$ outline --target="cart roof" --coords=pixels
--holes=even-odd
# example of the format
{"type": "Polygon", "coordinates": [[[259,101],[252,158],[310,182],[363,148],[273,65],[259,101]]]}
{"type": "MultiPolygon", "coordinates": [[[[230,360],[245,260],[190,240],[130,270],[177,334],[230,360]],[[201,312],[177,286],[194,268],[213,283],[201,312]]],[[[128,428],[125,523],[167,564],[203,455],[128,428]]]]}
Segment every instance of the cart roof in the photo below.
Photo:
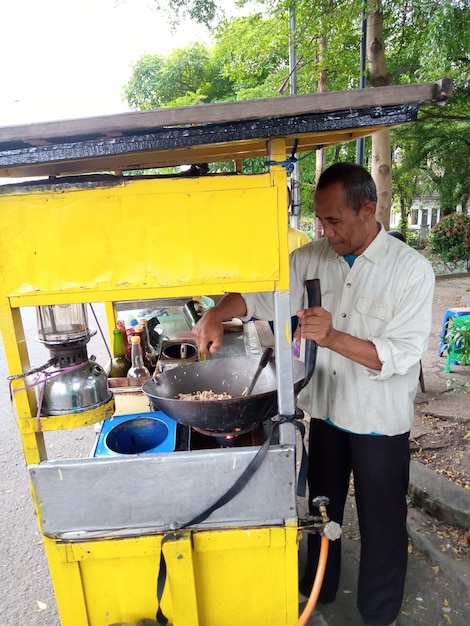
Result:
{"type": "Polygon", "coordinates": [[[39,123],[16,126],[0,127],[0,177],[55,176],[96,172],[132,170],[175,165],[234,160],[266,155],[266,142],[273,137],[285,137],[287,150],[295,149],[300,153],[364,137],[376,131],[416,120],[419,107],[425,104],[442,102],[453,94],[452,80],[446,79],[439,82],[270,98],[247,101],[217,103],[39,123]]]}

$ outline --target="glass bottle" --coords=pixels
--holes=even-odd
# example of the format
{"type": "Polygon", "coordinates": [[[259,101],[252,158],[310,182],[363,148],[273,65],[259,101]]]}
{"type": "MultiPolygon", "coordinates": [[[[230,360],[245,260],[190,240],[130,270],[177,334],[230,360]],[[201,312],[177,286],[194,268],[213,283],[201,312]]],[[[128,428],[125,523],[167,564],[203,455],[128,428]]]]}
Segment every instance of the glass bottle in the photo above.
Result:
{"type": "Polygon", "coordinates": [[[113,330],[113,346],[112,357],[106,369],[108,377],[113,378],[122,377],[126,377],[131,364],[130,359],[126,356],[124,342],[122,332],[118,327],[113,330]]]}
{"type": "Polygon", "coordinates": [[[131,337],[131,357],[132,363],[130,368],[127,373],[127,378],[138,379],[142,379],[142,380],[150,378],[150,372],[144,364],[142,352],[141,347],[141,339],[139,335],[135,335],[131,337]]]}
{"type": "Polygon", "coordinates": [[[123,320],[118,320],[117,322],[117,326],[121,331],[123,338],[125,353],[128,358],[130,364],[130,345],[128,339],[128,335],[127,333],[125,324],[123,320]]]}
{"type": "Polygon", "coordinates": [[[144,327],[139,324],[134,327],[134,336],[138,336],[140,339],[140,343],[143,361],[144,366],[152,373],[155,368],[152,364],[149,357],[148,349],[146,339],[144,332],[144,327]]]}
{"type": "Polygon", "coordinates": [[[138,320],[143,329],[143,335],[145,344],[145,351],[147,355],[151,365],[154,370],[157,363],[157,352],[151,342],[148,327],[148,323],[146,318],[142,318],[138,320]]]}

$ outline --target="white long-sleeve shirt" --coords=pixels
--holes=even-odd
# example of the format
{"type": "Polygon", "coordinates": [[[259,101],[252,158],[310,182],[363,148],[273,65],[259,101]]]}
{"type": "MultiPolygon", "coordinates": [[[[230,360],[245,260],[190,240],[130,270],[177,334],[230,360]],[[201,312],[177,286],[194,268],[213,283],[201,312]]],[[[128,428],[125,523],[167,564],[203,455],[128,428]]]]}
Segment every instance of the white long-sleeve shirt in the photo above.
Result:
{"type": "MultiPolygon", "coordinates": [[[[397,239],[388,235],[382,226],[380,232],[364,252],[355,261],[351,269],[342,256],[337,255],[326,238],[314,241],[293,252],[290,257],[290,298],[292,315],[308,306],[304,283],[306,279],[320,278],[322,306],[331,313],[334,328],[374,343],[383,368],[379,371],[369,369],[326,348],[318,348],[316,367],[311,382],[299,395],[298,406],[314,418],[329,419],[338,427],[360,434],[396,435],[409,431],[413,422],[414,410],[413,405],[419,378],[420,359],[427,349],[432,320],[432,302],[435,278],[431,265],[421,254],[397,239]]],[[[273,293],[265,294],[243,294],[247,307],[247,318],[273,319],[273,293]]]]}

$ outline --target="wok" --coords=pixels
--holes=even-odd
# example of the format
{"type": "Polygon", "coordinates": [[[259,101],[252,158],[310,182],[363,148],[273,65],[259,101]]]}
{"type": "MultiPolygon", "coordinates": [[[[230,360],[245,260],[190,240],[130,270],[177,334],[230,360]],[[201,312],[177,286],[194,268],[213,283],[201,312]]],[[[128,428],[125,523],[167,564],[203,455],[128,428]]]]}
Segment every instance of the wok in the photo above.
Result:
{"type": "MultiPolygon", "coordinates": [[[[259,363],[259,356],[242,356],[216,359],[197,362],[167,370],[144,383],[142,389],[155,407],[181,424],[202,429],[224,432],[231,432],[238,428],[248,428],[277,414],[277,381],[275,364],[272,359],[261,372],[253,393],[247,397],[242,395],[251,382],[259,363]],[[178,394],[212,390],[215,393],[226,393],[232,396],[230,400],[188,401],[178,399],[178,394]]],[[[301,389],[304,378],[304,364],[298,361],[294,361],[294,388],[296,393],[301,389]]]]}
{"type": "MultiPolygon", "coordinates": [[[[253,426],[277,414],[277,379],[274,359],[269,361],[262,371],[251,395],[244,397],[244,392],[250,385],[260,363],[259,356],[242,356],[237,357],[213,359],[191,363],[168,370],[156,375],[143,384],[142,390],[156,408],[183,425],[225,433],[253,426]],[[228,393],[232,399],[203,401],[181,400],[177,397],[181,393],[188,394],[210,390],[217,394],[228,393]]],[[[293,365],[294,393],[298,394],[311,378],[315,366],[317,346],[313,340],[306,341],[305,364],[294,360],[293,365]]],[[[318,278],[306,281],[309,306],[321,306],[320,286],[318,278]]]]}

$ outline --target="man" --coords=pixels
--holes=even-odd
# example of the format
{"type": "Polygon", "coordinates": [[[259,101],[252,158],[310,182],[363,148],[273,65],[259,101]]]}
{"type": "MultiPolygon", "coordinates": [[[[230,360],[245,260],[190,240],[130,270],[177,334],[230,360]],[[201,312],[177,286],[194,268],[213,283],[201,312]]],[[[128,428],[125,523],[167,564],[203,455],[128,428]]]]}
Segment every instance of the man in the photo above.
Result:
{"type": "MultiPolygon", "coordinates": [[[[320,178],[314,196],[315,212],[322,224],[324,237],[293,252],[290,258],[290,295],[292,312],[299,315],[301,326],[296,332],[303,338],[315,340],[319,346],[315,372],[311,382],[300,394],[297,404],[311,417],[309,445],[309,489],[311,496],[324,495],[331,501],[328,510],[331,519],[341,524],[352,470],[361,538],[361,551],[357,604],[364,622],[368,626],[394,626],[402,602],[407,562],[406,497],[409,473],[409,433],[413,419],[413,403],[417,388],[420,360],[427,347],[431,327],[434,274],[430,265],[422,255],[388,235],[375,216],[377,197],[375,184],[367,171],[356,164],[338,163],[325,170],[320,178]],[[322,307],[306,308],[305,279],[320,278],[322,307]]],[[[194,330],[200,351],[213,353],[219,349],[223,336],[222,321],[234,317],[272,319],[272,294],[227,294],[216,307],[206,313],[194,330]]],[[[334,602],[339,582],[341,555],[340,541],[331,543],[324,581],[319,598],[320,603],[334,602]]],[[[319,538],[309,534],[306,571],[300,583],[300,602],[310,594],[317,565],[319,538]]]]}

